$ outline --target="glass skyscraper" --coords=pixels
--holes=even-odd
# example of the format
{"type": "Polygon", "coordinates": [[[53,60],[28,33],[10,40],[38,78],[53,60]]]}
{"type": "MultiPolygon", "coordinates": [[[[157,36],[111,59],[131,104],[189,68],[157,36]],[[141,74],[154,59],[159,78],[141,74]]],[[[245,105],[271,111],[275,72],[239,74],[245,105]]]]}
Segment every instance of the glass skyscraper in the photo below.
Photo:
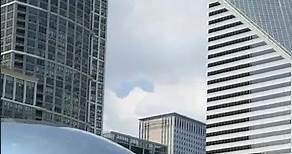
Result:
{"type": "Polygon", "coordinates": [[[1,73],[1,117],[39,120],[57,123],[89,131],[101,135],[102,127],[105,60],[107,11],[107,0],[1,0],[1,67],[7,71],[1,73]]]}
{"type": "Polygon", "coordinates": [[[291,93],[292,33],[292,0],[209,0],[208,57],[208,78],[207,113],[207,137],[206,146],[207,154],[223,153],[228,154],[291,154],[291,93]]]}

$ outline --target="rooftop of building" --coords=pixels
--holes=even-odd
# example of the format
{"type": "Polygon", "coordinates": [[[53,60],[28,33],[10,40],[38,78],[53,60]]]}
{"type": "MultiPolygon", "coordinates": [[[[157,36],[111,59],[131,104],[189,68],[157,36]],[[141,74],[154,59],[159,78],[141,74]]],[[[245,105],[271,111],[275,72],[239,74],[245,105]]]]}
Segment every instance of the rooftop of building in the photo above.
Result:
{"type": "Polygon", "coordinates": [[[160,143],[159,143],[146,140],[138,138],[139,137],[130,136],[132,135],[125,134],[118,132],[114,131],[111,131],[103,133],[102,137],[103,136],[107,138],[108,137],[110,136],[107,136],[111,134],[115,135],[119,135],[127,138],[130,139],[138,140],[138,141],[150,144],[156,144],[154,145],[165,146],[165,147],[168,146],[160,143]]]}
{"type": "Polygon", "coordinates": [[[205,123],[194,119],[181,114],[174,112],[170,112],[172,113],[168,113],[156,115],[142,118],[138,119],[141,121],[144,121],[158,119],[165,117],[171,117],[169,116],[179,117],[184,119],[189,120],[195,123],[198,123],[202,125],[206,125],[205,123]]]}

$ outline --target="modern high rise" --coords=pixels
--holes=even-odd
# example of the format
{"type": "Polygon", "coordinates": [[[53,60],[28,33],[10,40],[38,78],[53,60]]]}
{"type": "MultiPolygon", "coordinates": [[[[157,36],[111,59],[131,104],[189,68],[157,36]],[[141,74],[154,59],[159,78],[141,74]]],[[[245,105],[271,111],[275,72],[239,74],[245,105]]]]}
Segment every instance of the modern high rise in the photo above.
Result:
{"type": "Polygon", "coordinates": [[[1,65],[7,69],[6,74],[2,73],[1,78],[3,90],[1,94],[1,117],[40,120],[56,123],[89,131],[101,135],[102,127],[105,60],[107,12],[107,0],[1,0],[1,65]],[[36,93],[30,100],[26,98],[27,93],[36,93]],[[35,79],[31,82],[26,81],[26,79],[35,79]],[[31,87],[26,88],[29,84],[31,87]]]}
{"type": "Polygon", "coordinates": [[[170,113],[154,116],[148,117],[140,119],[139,126],[139,138],[149,141],[160,143],[168,146],[168,154],[205,154],[205,135],[206,125],[203,123],[182,115],[175,113],[170,113]]]}
{"type": "Polygon", "coordinates": [[[292,0],[209,0],[209,2],[208,67],[207,129],[206,150],[208,154],[222,153],[227,154],[278,154],[291,153],[291,88],[292,36],[292,0]]]}

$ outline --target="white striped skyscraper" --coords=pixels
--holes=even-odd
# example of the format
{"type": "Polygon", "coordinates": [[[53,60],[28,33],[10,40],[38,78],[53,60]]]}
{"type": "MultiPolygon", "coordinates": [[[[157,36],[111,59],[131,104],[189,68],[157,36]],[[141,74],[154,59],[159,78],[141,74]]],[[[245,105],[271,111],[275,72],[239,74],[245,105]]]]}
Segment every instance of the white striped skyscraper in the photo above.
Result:
{"type": "Polygon", "coordinates": [[[291,73],[292,37],[292,0],[209,0],[208,59],[208,82],[207,115],[207,141],[206,146],[207,154],[223,153],[246,154],[276,154],[291,153],[291,73]]]}

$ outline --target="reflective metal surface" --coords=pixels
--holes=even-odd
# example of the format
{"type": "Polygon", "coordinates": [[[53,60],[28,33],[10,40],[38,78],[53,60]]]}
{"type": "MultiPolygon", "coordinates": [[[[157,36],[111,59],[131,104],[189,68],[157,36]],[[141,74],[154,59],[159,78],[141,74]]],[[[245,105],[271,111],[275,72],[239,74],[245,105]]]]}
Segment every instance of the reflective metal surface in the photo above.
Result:
{"type": "Polygon", "coordinates": [[[1,154],[134,154],[121,146],[101,137],[81,130],[71,128],[51,126],[49,125],[33,123],[28,123],[5,120],[1,120],[1,154]]]}

